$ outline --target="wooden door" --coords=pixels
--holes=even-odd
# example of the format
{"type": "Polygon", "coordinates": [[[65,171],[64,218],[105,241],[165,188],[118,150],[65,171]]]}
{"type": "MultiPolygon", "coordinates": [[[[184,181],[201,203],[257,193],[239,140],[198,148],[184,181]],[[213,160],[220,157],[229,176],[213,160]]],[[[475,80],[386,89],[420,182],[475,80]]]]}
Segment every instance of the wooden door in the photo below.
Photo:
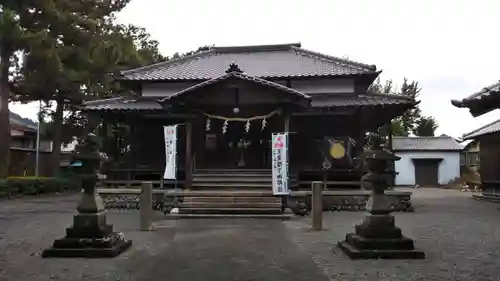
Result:
{"type": "Polygon", "coordinates": [[[440,159],[413,159],[415,175],[415,184],[422,186],[437,186],[438,184],[439,165],[440,159]]]}

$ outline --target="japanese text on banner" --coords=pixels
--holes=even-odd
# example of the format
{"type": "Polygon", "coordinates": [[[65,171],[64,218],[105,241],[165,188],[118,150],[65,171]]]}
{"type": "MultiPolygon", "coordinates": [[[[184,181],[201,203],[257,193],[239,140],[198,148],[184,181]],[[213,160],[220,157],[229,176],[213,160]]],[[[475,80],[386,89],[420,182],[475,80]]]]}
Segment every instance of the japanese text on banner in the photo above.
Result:
{"type": "Polygon", "coordinates": [[[272,162],[273,194],[277,195],[284,194],[289,194],[288,185],[288,161],[287,157],[288,141],[288,134],[284,133],[276,133],[272,135],[272,162]]]}
{"type": "Polygon", "coordinates": [[[165,149],[166,157],[166,165],[164,175],[164,179],[176,179],[176,165],[177,131],[177,125],[173,125],[171,126],[164,126],[165,149]]]}

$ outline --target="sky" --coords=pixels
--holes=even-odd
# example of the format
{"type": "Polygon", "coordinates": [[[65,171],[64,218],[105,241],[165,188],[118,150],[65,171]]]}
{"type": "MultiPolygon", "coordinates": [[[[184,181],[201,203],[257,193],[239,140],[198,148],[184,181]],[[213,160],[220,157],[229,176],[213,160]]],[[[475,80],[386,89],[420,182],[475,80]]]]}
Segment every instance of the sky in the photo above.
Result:
{"type": "MultiPolygon", "coordinates": [[[[500,113],[495,111],[474,119],[466,109],[459,109],[452,106],[450,100],[463,98],[497,82],[500,78],[500,41],[498,34],[500,2],[489,0],[461,1],[445,0],[348,0],[273,0],[256,0],[250,1],[216,0],[209,1],[195,0],[170,1],[160,0],[133,0],[118,16],[119,23],[130,23],[146,28],[153,38],[159,41],[161,51],[165,56],[189,51],[204,45],[230,46],[292,43],[300,42],[305,49],[375,65],[382,71],[381,79],[392,79],[396,85],[401,85],[404,77],[418,81],[422,89],[420,96],[421,102],[420,107],[425,115],[436,117],[439,124],[438,133],[458,137],[483,125],[500,118],[500,113]]],[[[11,104],[11,110],[25,117],[36,119],[37,104],[22,105],[11,104]]]]}

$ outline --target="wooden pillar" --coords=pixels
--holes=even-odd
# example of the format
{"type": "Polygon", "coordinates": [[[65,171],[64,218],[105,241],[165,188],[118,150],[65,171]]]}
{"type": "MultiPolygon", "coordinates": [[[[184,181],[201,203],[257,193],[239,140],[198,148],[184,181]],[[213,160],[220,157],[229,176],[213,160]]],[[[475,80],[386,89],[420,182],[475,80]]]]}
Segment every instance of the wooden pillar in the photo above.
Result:
{"type": "Polygon", "coordinates": [[[185,189],[191,189],[192,175],[192,159],[192,129],[193,125],[192,123],[192,119],[187,119],[185,125],[186,138],[185,157],[185,189]]]}
{"type": "MultiPolygon", "coordinates": [[[[387,126],[388,142],[388,148],[392,153],[393,151],[393,138],[392,125],[390,120],[389,123],[385,126],[387,126]]],[[[395,185],[395,180],[397,173],[396,175],[395,167],[395,163],[396,162],[392,161],[390,163],[390,168],[393,172],[390,177],[388,183],[390,188],[393,188],[395,185]]]]}
{"type": "Polygon", "coordinates": [[[392,127],[392,123],[391,120],[387,126],[388,126],[388,147],[392,152],[393,150],[393,134],[392,127]]]}
{"type": "Polygon", "coordinates": [[[196,162],[195,169],[198,167],[204,166],[205,164],[205,160],[206,146],[205,148],[206,136],[207,132],[206,131],[205,124],[206,120],[205,120],[203,115],[199,114],[196,118],[196,126],[194,126],[196,133],[197,131],[197,135],[195,138],[199,140],[197,141],[196,142],[195,156],[196,162]]]}
{"type": "Polygon", "coordinates": [[[286,114],[284,118],[284,132],[286,133],[290,131],[290,115],[288,114],[286,114]]]}
{"type": "Polygon", "coordinates": [[[322,182],[316,181],[315,180],[312,184],[312,201],[311,199],[312,204],[311,208],[312,216],[312,229],[315,230],[322,230],[322,221],[323,223],[322,217],[323,211],[322,192],[323,186],[322,182]]]}
{"type": "MultiPolygon", "coordinates": [[[[287,133],[290,131],[290,119],[291,117],[289,113],[287,111],[284,117],[284,132],[287,133]]],[[[288,169],[290,174],[291,160],[290,162],[291,148],[291,143],[290,141],[291,139],[289,135],[287,140],[288,144],[287,143],[288,147],[286,153],[287,153],[288,169]]]]}

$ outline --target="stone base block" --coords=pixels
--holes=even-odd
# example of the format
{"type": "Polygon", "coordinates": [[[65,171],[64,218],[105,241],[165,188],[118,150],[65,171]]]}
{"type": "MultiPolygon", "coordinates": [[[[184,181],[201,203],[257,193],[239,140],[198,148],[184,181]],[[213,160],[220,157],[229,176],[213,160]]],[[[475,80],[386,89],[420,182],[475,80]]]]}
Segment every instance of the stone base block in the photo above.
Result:
{"type": "Polygon", "coordinates": [[[425,253],[421,251],[415,250],[392,250],[370,249],[359,249],[350,244],[346,241],[341,241],[336,245],[351,259],[425,259],[425,253]]]}
{"type": "Polygon", "coordinates": [[[376,238],[374,239],[360,236],[360,235],[352,233],[347,233],[345,241],[354,247],[359,249],[380,250],[414,250],[414,242],[412,239],[402,236],[396,239],[392,238],[376,238]]]}
{"type": "Polygon", "coordinates": [[[52,247],[43,251],[42,257],[47,258],[59,257],[60,258],[111,258],[117,256],[128,249],[131,245],[133,241],[124,239],[119,233],[112,233],[111,235],[106,237],[97,239],[93,238],[70,238],[66,237],[55,241],[52,247]]]}

